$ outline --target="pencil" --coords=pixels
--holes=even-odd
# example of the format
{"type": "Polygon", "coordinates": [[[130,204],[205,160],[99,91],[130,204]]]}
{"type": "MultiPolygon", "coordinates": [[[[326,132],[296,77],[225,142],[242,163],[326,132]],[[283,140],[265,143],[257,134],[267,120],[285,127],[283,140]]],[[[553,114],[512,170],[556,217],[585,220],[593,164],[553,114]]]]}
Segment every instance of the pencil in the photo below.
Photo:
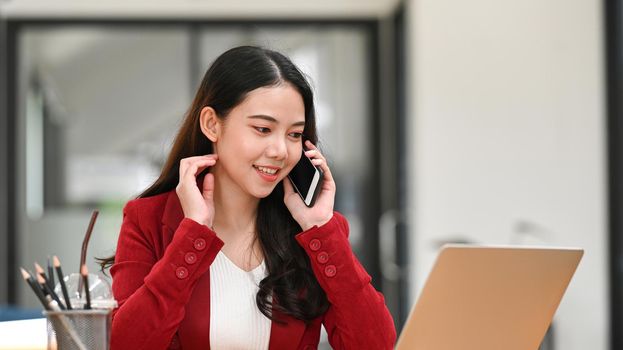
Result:
{"type": "Polygon", "coordinates": [[[43,289],[46,294],[50,294],[55,300],[58,298],[54,298],[55,293],[52,295],[54,288],[53,284],[51,282],[42,267],[36,262],[34,263],[37,276],[39,276],[39,275],[43,277],[43,282],[41,282],[35,275],[34,277],[40,284],[43,283],[42,286],[43,289]],[[44,284],[49,288],[44,288],[44,284]]]}
{"type": "Polygon", "coordinates": [[[84,283],[84,287],[86,300],[86,305],[85,303],[84,309],[91,309],[91,303],[89,287],[88,278],[88,270],[86,264],[85,264],[81,266],[80,272],[82,276],[82,279],[84,283]]]}
{"type": "Polygon", "coordinates": [[[67,288],[65,283],[60,261],[57,256],[53,256],[53,264],[56,270],[58,276],[66,306],[68,310],[72,310],[71,302],[69,296],[67,288]]]}
{"type": "Polygon", "coordinates": [[[54,289],[55,287],[55,283],[54,272],[52,267],[50,263],[50,256],[48,256],[47,259],[47,266],[48,276],[51,288],[54,289]]]}
{"type": "Polygon", "coordinates": [[[20,267],[21,273],[23,278],[29,285],[46,310],[51,310],[48,304],[47,300],[42,291],[37,283],[33,278],[25,269],[20,267]]]}
{"type": "Polygon", "coordinates": [[[63,304],[60,301],[57,294],[52,290],[50,290],[42,274],[37,275],[37,282],[38,280],[39,284],[43,286],[44,290],[46,290],[48,295],[57,303],[60,308],[60,309],[64,310],[65,308],[63,304]]]}

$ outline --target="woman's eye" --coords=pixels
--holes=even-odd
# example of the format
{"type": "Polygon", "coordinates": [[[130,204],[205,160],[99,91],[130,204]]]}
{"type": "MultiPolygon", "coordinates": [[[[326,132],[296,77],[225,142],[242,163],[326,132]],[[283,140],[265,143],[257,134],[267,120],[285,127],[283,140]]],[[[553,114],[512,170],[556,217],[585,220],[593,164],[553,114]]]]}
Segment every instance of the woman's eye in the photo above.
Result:
{"type": "Polygon", "coordinates": [[[290,136],[294,138],[299,139],[302,137],[302,133],[300,132],[292,132],[294,133],[290,133],[290,136]]]}
{"type": "Polygon", "coordinates": [[[270,132],[270,129],[265,127],[254,127],[258,132],[262,133],[266,133],[270,132]]]}

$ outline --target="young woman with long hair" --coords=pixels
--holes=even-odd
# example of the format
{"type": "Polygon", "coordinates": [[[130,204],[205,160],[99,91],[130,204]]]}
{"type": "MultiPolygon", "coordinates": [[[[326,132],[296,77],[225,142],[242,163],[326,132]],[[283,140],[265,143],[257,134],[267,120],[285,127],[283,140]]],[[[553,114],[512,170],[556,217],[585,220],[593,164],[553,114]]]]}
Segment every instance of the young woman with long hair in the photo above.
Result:
{"type": "Polygon", "coordinates": [[[258,47],[242,46],[227,51],[216,59],[206,73],[174,142],[172,149],[158,179],[137,198],[126,203],[116,255],[103,261],[103,266],[112,266],[113,292],[120,306],[113,313],[111,349],[310,349],[318,347],[321,324],[325,326],[333,349],[391,349],[396,335],[392,318],[385,305],[383,296],[371,286],[371,279],[354,255],[348,241],[348,225],[344,217],[333,210],[336,187],[326,160],[318,149],[312,89],[301,72],[287,57],[277,52],[258,47]],[[307,208],[286,178],[305,150],[304,155],[324,171],[325,179],[315,204],[307,208]]]}

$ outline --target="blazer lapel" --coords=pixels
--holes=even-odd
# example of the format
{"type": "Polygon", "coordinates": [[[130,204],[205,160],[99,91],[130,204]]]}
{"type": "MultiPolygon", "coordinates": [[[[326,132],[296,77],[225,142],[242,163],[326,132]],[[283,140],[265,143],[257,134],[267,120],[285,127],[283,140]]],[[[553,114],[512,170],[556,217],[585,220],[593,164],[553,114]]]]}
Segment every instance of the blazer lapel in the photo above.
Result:
{"type": "MultiPolygon", "coordinates": [[[[175,190],[171,190],[173,191],[169,191],[162,218],[162,222],[163,226],[168,227],[173,234],[177,229],[184,216],[182,208],[179,199],[175,190]]],[[[166,232],[163,227],[163,233],[166,232]]]]}
{"type": "MultiPolygon", "coordinates": [[[[271,325],[271,330],[269,346],[269,350],[293,349],[297,349],[305,330],[306,326],[304,322],[293,317],[282,313],[273,308],[273,314],[277,319],[286,321],[286,324],[281,324],[273,321],[271,325]]],[[[274,299],[272,303],[277,303],[274,299]]]]}
{"type": "MultiPolygon", "coordinates": [[[[200,277],[195,286],[188,302],[185,307],[185,316],[178,328],[178,334],[182,349],[186,350],[199,349],[203,350],[209,349],[210,311],[210,274],[208,270],[204,275],[200,277]]],[[[162,229],[164,234],[169,236],[166,237],[167,244],[171,242],[173,236],[184,216],[183,211],[177,194],[174,190],[169,192],[162,219],[162,229]]]]}

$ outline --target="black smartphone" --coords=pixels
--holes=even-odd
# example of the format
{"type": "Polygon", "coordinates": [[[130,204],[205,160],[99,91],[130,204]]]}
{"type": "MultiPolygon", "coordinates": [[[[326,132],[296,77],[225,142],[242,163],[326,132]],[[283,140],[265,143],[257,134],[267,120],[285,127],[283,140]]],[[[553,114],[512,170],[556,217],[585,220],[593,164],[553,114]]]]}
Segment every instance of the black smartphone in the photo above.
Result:
{"type": "Polygon", "coordinates": [[[293,185],[295,191],[299,194],[303,201],[308,207],[312,207],[314,204],[317,196],[322,186],[323,176],[322,170],[318,167],[314,166],[309,158],[305,155],[305,151],[304,149],[300,160],[288,175],[289,179],[293,185]]]}

